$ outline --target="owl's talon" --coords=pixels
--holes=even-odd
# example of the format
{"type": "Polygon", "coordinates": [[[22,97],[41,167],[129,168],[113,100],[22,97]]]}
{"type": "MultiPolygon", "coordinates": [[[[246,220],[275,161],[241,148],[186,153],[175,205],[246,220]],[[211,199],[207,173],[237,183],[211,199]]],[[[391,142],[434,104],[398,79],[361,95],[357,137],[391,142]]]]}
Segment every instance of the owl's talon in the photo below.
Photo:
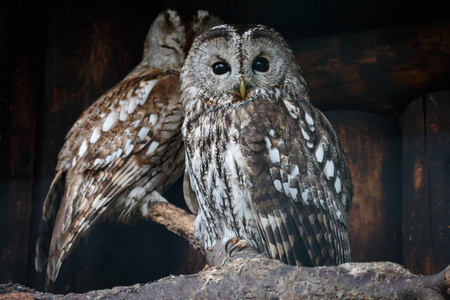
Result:
{"type": "Polygon", "coordinates": [[[245,239],[241,240],[239,240],[235,237],[232,238],[226,242],[225,247],[225,249],[227,253],[229,258],[231,258],[234,251],[237,250],[237,252],[238,252],[247,247],[250,247],[250,245],[249,241],[245,239]],[[228,249],[230,245],[231,243],[232,245],[231,249],[228,249]]]}
{"type": "Polygon", "coordinates": [[[248,247],[250,247],[250,244],[248,240],[241,240],[231,248],[229,255],[231,257],[234,250],[238,250],[236,251],[238,252],[248,247]]]}
{"type": "Polygon", "coordinates": [[[234,246],[238,243],[238,239],[236,237],[232,237],[232,238],[228,240],[225,244],[225,250],[227,253],[229,257],[231,257],[230,253],[234,246]],[[232,249],[228,250],[230,249],[228,249],[231,243],[233,245],[232,249]]]}

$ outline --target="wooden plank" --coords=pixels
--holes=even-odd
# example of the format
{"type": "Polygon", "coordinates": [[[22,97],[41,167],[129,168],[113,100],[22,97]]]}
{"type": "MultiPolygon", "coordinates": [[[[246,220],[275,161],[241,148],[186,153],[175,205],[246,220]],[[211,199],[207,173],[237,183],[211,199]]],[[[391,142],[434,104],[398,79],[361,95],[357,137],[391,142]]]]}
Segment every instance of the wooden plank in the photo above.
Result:
{"type": "Polygon", "coordinates": [[[376,114],[358,111],[326,111],[325,115],[329,118],[339,137],[348,159],[355,193],[352,206],[349,213],[350,225],[349,235],[353,261],[363,262],[370,261],[391,261],[401,263],[401,200],[400,171],[401,139],[399,126],[396,121],[376,114]]]}
{"type": "Polygon", "coordinates": [[[404,264],[409,269],[418,274],[432,274],[445,268],[450,260],[450,204],[448,200],[450,195],[450,91],[433,93],[415,100],[407,108],[402,116],[403,142],[403,241],[404,264]]]}
{"type": "Polygon", "coordinates": [[[426,129],[427,159],[429,162],[428,179],[430,195],[431,231],[433,257],[436,271],[442,271],[450,262],[450,162],[450,91],[445,91],[426,95],[425,99],[426,103],[426,129]]]}
{"type": "Polygon", "coordinates": [[[402,160],[402,189],[403,249],[403,263],[408,269],[417,274],[432,274],[436,271],[434,264],[432,252],[431,217],[429,197],[428,168],[428,164],[426,152],[426,122],[423,98],[419,98],[408,105],[401,119],[403,135],[402,160]]]}
{"type": "Polygon", "coordinates": [[[425,24],[360,32],[346,33],[323,37],[292,41],[291,45],[303,68],[311,93],[311,98],[317,107],[324,110],[337,109],[351,109],[368,111],[391,115],[399,114],[410,101],[421,95],[434,91],[447,88],[450,81],[450,21],[439,21],[425,24]]]}

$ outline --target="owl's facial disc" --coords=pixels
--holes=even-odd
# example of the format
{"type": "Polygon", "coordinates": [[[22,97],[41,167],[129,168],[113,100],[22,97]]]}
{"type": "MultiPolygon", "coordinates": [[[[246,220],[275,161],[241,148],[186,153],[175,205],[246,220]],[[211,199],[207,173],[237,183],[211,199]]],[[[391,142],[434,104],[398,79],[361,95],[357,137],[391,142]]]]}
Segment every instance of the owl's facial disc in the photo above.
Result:
{"type": "Polygon", "coordinates": [[[226,105],[238,102],[249,101],[256,99],[263,93],[267,95],[273,91],[286,86],[285,81],[287,77],[291,78],[300,71],[290,50],[282,37],[274,30],[261,25],[252,25],[242,28],[230,25],[221,25],[211,29],[197,38],[185,64],[181,83],[184,88],[189,88],[190,95],[199,95],[203,102],[226,105]]]}
{"type": "Polygon", "coordinates": [[[280,86],[285,75],[285,56],[280,46],[278,41],[271,30],[261,26],[256,26],[250,27],[244,30],[230,26],[225,32],[222,27],[211,35],[212,38],[208,41],[208,45],[214,45],[208,49],[214,49],[213,53],[213,59],[209,61],[209,71],[217,85],[210,86],[216,88],[216,93],[221,99],[217,102],[222,102],[226,98],[230,100],[224,102],[238,102],[254,98],[261,89],[271,89],[275,87],[280,86]]]}

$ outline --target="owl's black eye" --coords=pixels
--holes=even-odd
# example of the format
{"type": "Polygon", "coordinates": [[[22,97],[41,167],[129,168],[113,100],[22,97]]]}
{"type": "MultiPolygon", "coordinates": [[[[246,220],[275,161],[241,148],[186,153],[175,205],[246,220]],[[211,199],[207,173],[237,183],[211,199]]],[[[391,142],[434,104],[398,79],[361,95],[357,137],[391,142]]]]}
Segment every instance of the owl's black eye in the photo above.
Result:
{"type": "Polygon", "coordinates": [[[218,62],[214,64],[213,63],[212,68],[213,72],[218,75],[222,75],[230,71],[230,69],[229,65],[223,62],[218,62]]]}
{"type": "Polygon", "coordinates": [[[259,57],[255,59],[252,66],[252,69],[259,72],[267,72],[269,69],[269,64],[268,60],[263,57],[259,57]]]}

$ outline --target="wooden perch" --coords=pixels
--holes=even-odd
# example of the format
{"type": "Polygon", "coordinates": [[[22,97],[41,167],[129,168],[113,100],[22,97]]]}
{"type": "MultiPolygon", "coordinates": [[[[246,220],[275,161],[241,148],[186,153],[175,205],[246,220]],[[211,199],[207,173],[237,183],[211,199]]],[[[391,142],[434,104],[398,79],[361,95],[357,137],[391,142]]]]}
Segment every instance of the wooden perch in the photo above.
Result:
{"type": "Polygon", "coordinates": [[[165,198],[161,196],[158,192],[154,191],[152,194],[153,200],[148,213],[146,216],[153,221],[166,227],[170,231],[180,236],[189,241],[189,243],[195,248],[204,251],[200,241],[194,236],[194,229],[195,215],[194,215],[167,202],[165,198]]]}
{"type": "MultiPolygon", "coordinates": [[[[266,299],[281,298],[290,299],[302,297],[302,299],[428,299],[450,299],[450,266],[438,274],[421,277],[411,273],[399,265],[390,262],[348,263],[335,267],[321,267],[311,268],[286,265],[276,260],[269,259],[251,249],[245,249],[228,259],[223,245],[217,245],[212,249],[208,250],[207,257],[209,263],[214,266],[204,271],[191,275],[170,276],[148,284],[138,284],[128,287],[116,287],[111,289],[94,291],[83,294],[54,295],[42,293],[17,285],[0,285],[0,299],[80,299],[105,298],[122,299],[126,298],[141,299],[184,299],[188,298],[203,299],[237,299],[247,298],[266,299]]],[[[191,244],[198,246],[200,242],[194,236],[194,216],[185,211],[165,202],[154,202],[151,207],[152,212],[148,216],[154,221],[164,225],[173,232],[188,239],[191,244]]]]}
{"type": "Polygon", "coordinates": [[[302,299],[449,299],[450,275],[450,267],[435,275],[419,277],[410,273],[399,265],[388,262],[360,263],[349,263],[334,267],[301,268],[282,264],[278,261],[265,258],[249,251],[245,251],[232,260],[228,260],[224,267],[214,267],[193,275],[170,276],[149,284],[138,284],[128,287],[116,287],[112,289],[93,291],[84,294],[52,295],[31,291],[21,286],[5,286],[6,295],[0,295],[0,299],[90,299],[94,298],[131,299],[187,299],[240,299],[244,298],[263,299],[274,299],[279,298],[292,299],[302,297],[302,299]]]}

